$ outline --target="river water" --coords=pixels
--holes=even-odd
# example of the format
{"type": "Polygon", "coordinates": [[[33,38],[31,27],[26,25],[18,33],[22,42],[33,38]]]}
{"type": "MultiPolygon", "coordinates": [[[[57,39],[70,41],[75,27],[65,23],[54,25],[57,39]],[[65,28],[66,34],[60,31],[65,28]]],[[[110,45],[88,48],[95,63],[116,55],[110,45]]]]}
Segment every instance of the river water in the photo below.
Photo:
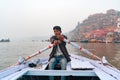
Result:
{"type": "MultiPolygon", "coordinates": [[[[34,41],[30,40],[32,41],[28,40],[30,41],[13,41],[6,43],[8,42],[4,43],[0,43],[0,70],[10,66],[13,64],[14,64],[18,61],[19,57],[20,56],[25,57],[36,52],[41,49],[42,49],[51,43],[49,42],[34,41]]],[[[120,70],[120,43],[106,43],[108,44],[104,43],[77,43],[79,42],[75,43],[83,47],[84,48],[88,49],[90,51],[100,57],[105,56],[108,61],[109,62],[113,65],[120,70]]],[[[67,43],[67,48],[69,53],[80,55],[84,55],[85,56],[88,57],[90,56],[88,56],[83,54],[83,53],[78,50],[70,45],[68,44],[67,43]]],[[[51,49],[48,50],[37,56],[31,59],[34,59],[32,60],[39,58],[49,57],[49,56],[51,49]]]]}

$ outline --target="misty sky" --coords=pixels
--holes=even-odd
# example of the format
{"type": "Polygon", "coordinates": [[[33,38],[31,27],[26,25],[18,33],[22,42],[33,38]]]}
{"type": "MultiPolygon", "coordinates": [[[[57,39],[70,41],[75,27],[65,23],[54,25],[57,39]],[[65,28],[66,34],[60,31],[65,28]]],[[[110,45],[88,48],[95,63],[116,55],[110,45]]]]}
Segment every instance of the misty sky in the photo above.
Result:
{"type": "Polygon", "coordinates": [[[120,5],[120,0],[0,0],[0,39],[5,37],[8,38],[8,37],[11,38],[28,37],[39,36],[48,36],[53,34],[52,28],[54,27],[52,26],[58,25],[62,27],[63,34],[64,33],[68,32],[74,29],[77,24],[78,21],[82,22],[84,19],[88,17],[88,15],[96,13],[104,13],[107,11],[105,10],[111,9],[120,10],[119,3],[120,5]]]}

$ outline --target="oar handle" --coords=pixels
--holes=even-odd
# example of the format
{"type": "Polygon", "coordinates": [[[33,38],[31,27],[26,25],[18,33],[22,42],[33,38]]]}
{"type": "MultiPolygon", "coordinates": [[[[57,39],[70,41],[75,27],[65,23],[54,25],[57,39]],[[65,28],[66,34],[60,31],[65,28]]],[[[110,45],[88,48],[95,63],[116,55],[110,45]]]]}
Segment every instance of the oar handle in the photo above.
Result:
{"type": "Polygon", "coordinates": [[[63,38],[62,40],[67,43],[73,46],[78,49],[84,53],[85,53],[101,61],[101,58],[95,55],[91,52],[84,48],[83,48],[75,43],[74,43],[67,39],[63,38]]]}

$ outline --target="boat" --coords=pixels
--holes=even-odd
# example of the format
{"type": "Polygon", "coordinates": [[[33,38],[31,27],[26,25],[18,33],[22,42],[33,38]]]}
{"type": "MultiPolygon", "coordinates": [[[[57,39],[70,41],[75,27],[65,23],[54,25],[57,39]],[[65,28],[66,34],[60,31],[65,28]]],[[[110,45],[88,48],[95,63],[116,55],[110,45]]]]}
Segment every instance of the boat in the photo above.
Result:
{"type": "Polygon", "coordinates": [[[114,43],[120,43],[120,41],[114,41],[114,43]]]}
{"type": "MultiPolygon", "coordinates": [[[[17,64],[11,66],[5,69],[0,71],[0,80],[49,80],[49,76],[55,76],[55,80],[60,80],[61,75],[62,76],[66,76],[66,80],[120,80],[120,70],[119,70],[107,62],[106,60],[104,56],[103,56],[102,60],[105,62],[106,61],[106,63],[106,64],[101,62],[101,61],[90,59],[79,55],[75,55],[72,53],[70,53],[71,62],[68,63],[66,67],[66,70],[60,70],[60,66],[58,63],[55,67],[55,70],[48,70],[48,67],[49,63],[48,58],[40,58],[33,61],[34,60],[27,60],[33,57],[50,48],[55,45],[50,45],[45,48],[39,51],[36,51],[38,52],[31,55],[30,55],[26,58],[20,57],[20,58],[17,63],[17,64]]],[[[79,46],[76,45],[68,40],[64,40],[64,41],[69,43],[70,44],[80,48],[82,52],[83,51],[89,53],[89,52],[79,46]]]]}
{"type": "Polygon", "coordinates": [[[60,80],[59,76],[66,76],[67,78],[67,80],[120,80],[120,71],[114,67],[113,67],[109,65],[104,65],[99,61],[86,58],[85,57],[71,54],[71,63],[68,63],[67,65],[67,69],[65,70],[59,70],[59,66],[56,66],[56,70],[48,70],[48,66],[49,62],[48,63],[48,58],[45,58],[41,59],[43,58],[37,59],[37,60],[33,62],[34,61],[27,61],[20,65],[13,66],[1,71],[0,72],[0,80],[49,80],[49,76],[56,76],[54,77],[58,80],[60,80]]]}
{"type": "Polygon", "coordinates": [[[10,42],[10,39],[1,39],[0,42],[10,42]]]}
{"type": "Polygon", "coordinates": [[[114,43],[120,43],[120,40],[114,40],[114,43]]]}
{"type": "Polygon", "coordinates": [[[88,43],[90,41],[88,40],[80,40],[81,43],[88,43]]]}

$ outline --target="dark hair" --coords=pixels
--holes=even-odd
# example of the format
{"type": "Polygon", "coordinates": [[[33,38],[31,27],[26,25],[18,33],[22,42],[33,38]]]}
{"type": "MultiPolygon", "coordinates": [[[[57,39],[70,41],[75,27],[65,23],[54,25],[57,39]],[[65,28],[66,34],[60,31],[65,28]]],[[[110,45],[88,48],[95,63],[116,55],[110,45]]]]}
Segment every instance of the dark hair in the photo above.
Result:
{"type": "Polygon", "coordinates": [[[59,26],[54,26],[53,29],[54,31],[55,29],[61,31],[61,27],[59,26]]]}

